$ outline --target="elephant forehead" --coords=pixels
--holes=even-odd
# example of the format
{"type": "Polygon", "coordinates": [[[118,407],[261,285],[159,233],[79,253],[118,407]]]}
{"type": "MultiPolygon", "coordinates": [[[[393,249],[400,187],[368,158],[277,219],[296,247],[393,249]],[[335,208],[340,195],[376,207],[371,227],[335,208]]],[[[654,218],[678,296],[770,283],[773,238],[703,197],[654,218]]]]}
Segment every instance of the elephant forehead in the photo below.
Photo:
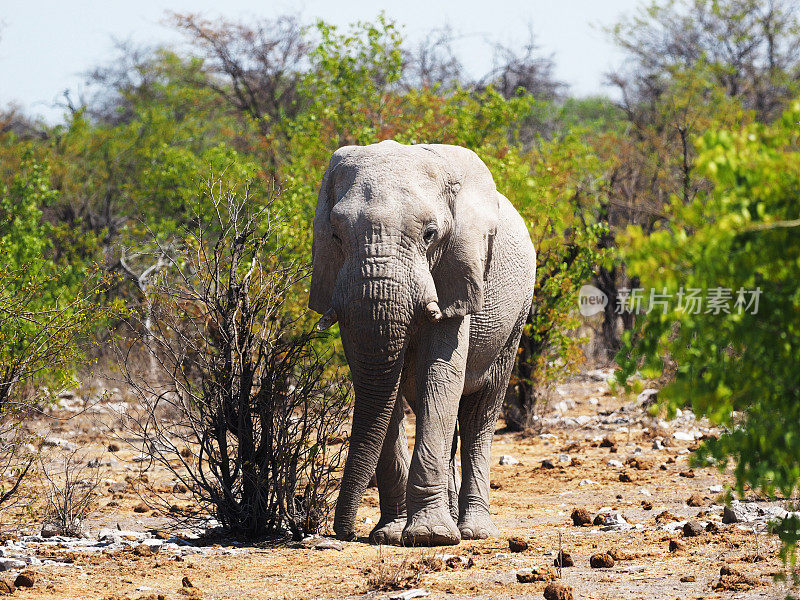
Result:
{"type": "MultiPolygon", "coordinates": [[[[443,163],[437,156],[417,146],[403,146],[396,144],[388,146],[378,144],[373,146],[361,147],[359,151],[344,159],[340,164],[342,179],[354,186],[362,186],[373,191],[388,190],[429,193],[442,188],[447,176],[443,163]]],[[[373,193],[373,197],[381,195],[373,193]]]]}
{"type": "Polygon", "coordinates": [[[334,206],[331,212],[331,222],[339,226],[367,228],[384,237],[394,232],[406,230],[408,226],[416,227],[420,223],[429,219],[447,205],[437,187],[426,186],[413,181],[401,181],[391,178],[384,179],[378,174],[371,174],[355,183],[334,206]]]}

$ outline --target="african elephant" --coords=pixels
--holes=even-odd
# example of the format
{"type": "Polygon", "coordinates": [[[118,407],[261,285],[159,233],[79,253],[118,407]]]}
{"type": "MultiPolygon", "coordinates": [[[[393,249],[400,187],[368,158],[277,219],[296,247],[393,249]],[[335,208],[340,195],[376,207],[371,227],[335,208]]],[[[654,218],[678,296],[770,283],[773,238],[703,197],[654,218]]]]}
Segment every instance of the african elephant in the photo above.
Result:
{"type": "Polygon", "coordinates": [[[325,329],[338,320],[345,354],[351,370],[355,398],[350,446],[335,512],[334,531],[339,539],[354,539],[356,512],[372,474],[376,474],[382,518],[370,534],[372,542],[411,545],[451,545],[463,540],[499,535],[489,515],[489,462],[494,427],[532,299],[535,274],[535,251],[522,218],[496,187],[488,168],[474,152],[452,145],[403,145],[390,140],[371,145],[342,147],[334,153],[322,181],[313,226],[313,269],[308,307],[323,315],[318,326],[325,329]],[[416,413],[416,441],[410,464],[401,394],[416,413]],[[456,472],[457,424],[460,431],[461,481],[456,472]]]}

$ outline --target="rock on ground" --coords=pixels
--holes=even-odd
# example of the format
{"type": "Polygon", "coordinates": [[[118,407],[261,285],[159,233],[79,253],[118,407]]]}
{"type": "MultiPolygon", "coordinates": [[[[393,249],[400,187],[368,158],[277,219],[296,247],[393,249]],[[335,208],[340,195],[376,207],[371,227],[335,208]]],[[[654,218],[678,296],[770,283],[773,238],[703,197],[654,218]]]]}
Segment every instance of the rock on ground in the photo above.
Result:
{"type": "Polygon", "coordinates": [[[669,551],[674,553],[685,550],[685,545],[681,542],[679,540],[671,539],[669,543],[669,551]]]}
{"type": "Polygon", "coordinates": [[[5,571],[15,569],[24,568],[27,564],[25,561],[14,558],[0,558],[0,570],[5,571]]]}
{"type": "Polygon", "coordinates": [[[590,566],[593,568],[610,568],[615,565],[615,561],[609,554],[605,553],[598,553],[591,556],[590,561],[590,566]]]}
{"type": "Polygon", "coordinates": [[[573,592],[572,587],[564,585],[558,582],[551,582],[544,590],[543,595],[546,600],[573,600],[573,592]]]}
{"type": "Polygon", "coordinates": [[[705,498],[699,493],[694,493],[687,499],[686,504],[693,507],[701,507],[706,506],[707,502],[705,498]]]}
{"type": "Polygon", "coordinates": [[[541,581],[552,581],[556,579],[556,574],[553,568],[548,566],[543,566],[539,567],[536,567],[519,571],[516,575],[518,583],[529,583],[541,581]]]}
{"type": "Polygon", "coordinates": [[[586,526],[591,525],[592,521],[592,517],[588,510],[583,508],[577,508],[572,511],[571,518],[575,526],[586,526]]]}
{"type": "Polygon", "coordinates": [[[735,501],[734,503],[723,508],[722,522],[726,524],[733,523],[744,523],[754,521],[758,519],[758,514],[755,508],[735,501]]]}
{"type": "Polygon", "coordinates": [[[529,546],[527,541],[521,538],[517,537],[512,537],[508,539],[509,548],[511,552],[523,552],[527,550],[529,546]]]}
{"type": "Polygon", "coordinates": [[[335,540],[328,539],[324,539],[314,544],[314,548],[318,550],[329,550],[329,549],[341,551],[343,550],[343,546],[342,542],[335,540]]]}
{"type": "Polygon", "coordinates": [[[29,571],[25,571],[17,575],[13,584],[17,587],[33,587],[35,582],[35,574],[29,571]]]}
{"type": "Polygon", "coordinates": [[[574,562],[570,553],[561,551],[554,560],[554,567],[574,567],[574,562]]]}
{"type": "Polygon", "coordinates": [[[683,527],[684,536],[689,537],[696,537],[702,535],[705,529],[701,523],[697,521],[688,521],[683,527]]]}

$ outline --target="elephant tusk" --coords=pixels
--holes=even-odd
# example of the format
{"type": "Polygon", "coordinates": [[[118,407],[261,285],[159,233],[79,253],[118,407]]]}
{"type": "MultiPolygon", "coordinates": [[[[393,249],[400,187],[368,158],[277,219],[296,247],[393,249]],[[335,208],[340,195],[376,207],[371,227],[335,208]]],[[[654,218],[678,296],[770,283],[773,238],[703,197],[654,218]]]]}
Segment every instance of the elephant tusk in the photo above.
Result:
{"type": "Polygon", "coordinates": [[[334,309],[331,308],[320,318],[316,325],[316,329],[319,331],[323,331],[328,329],[332,326],[338,321],[338,317],[334,309]]]}
{"type": "Polygon", "coordinates": [[[442,313],[437,302],[433,301],[426,305],[426,313],[429,321],[436,323],[442,319],[442,313]]]}

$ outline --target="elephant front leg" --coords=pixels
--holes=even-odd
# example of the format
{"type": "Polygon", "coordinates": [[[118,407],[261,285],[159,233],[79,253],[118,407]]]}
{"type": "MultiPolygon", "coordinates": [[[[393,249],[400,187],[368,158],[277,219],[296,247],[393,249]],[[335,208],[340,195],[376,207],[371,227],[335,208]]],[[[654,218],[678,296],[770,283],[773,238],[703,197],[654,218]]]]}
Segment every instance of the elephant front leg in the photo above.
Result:
{"type": "Polygon", "coordinates": [[[408,521],[402,535],[402,544],[416,546],[457,544],[461,537],[450,510],[449,485],[452,441],[458,412],[458,406],[463,388],[469,333],[469,317],[454,317],[426,327],[421,331],[416,366],[417,396],[416,403],[417,422],[415,447],[411,462],[407,491],[408,521]]]}
{"type": "Polygon", "coordinates": [[[409,454],[405,426],[404,405],[403,398],[398,395],[384,442],[376,471],[381,515],[380,520],[370,534],[370,540],[377,544],[400,544],[402,532],[407,521],[406,498],[406,491],[408,476],[409,454]]]}
{"type": "Polygon", "coordinates": [[[460,492],[458,525],[462,539],[484,539],[498,536],[500,532],[493,522],[489,513],[490,479],[490,453],[497,417],[508,382],[517,346],[509,344],[499,355],[488,371],[486,381],[481,389],[462,399],[458,418],[461,436],[462,486],[460,492]]]}

